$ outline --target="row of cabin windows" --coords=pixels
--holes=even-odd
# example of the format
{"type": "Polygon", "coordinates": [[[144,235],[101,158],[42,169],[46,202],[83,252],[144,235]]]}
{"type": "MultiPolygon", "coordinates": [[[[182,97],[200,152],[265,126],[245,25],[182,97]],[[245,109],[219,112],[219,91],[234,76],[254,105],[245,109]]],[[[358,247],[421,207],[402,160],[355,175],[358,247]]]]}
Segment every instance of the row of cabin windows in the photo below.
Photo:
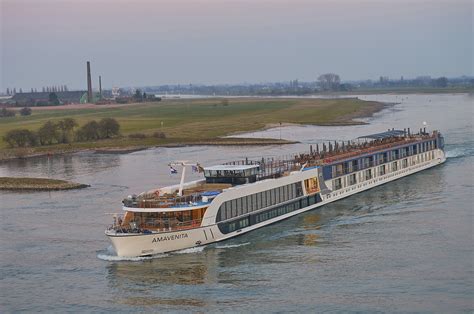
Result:
{"type": "Polygon", "coordinates": [[[252,212],[297,198],[303,195],[303,192],[301,182],[291,184],[287,185],[261,192],[238,198],[224,202],[220,207],[217,216],[217,222],[230,219],[252,212]]]}
{"type": "MultiPolygon", "coordinates": [[[[399,165],[400,163],[401,169],[409,167],[409,159],[405,158],[400,161],[395,161],[390,164],[386,164],[378,166],[379,167],[364,170],[361,174],[354,173],[347,176],[347,182],[346,186],[356,185],[359,182],[370,180],[376,176],[375,172],[377,168],[378,176],[382,176],[386,174],[390,165],[391,165],[391,172],[399,171],[399,165]],[[359,175],[359,180],[357,180],[358,175],[359,175]]],[[[417,163],[428,161],[434,159],[434,152],[433,151],[426,153],[416,155],[418,156],[410,158],[410,165],[413,165],[417,163]]],[[[344,178],[340,178],[333,179],[333,190],[338,190],[343,188],[344,178]]]]}
{"type": "Polygon", "coordinates": [[[403,158],[425,152],[430,151],[437,148],[437,144],[436,140],[432,140],[417,144],[408,146],[398,149],[377,154],[374,155],[353,160],[335,165],[332,166],[331,173],[333,178],[339,176],[340,176],[364,169],[374,167],[374,166],[403,158]]]}
{"type": "Polygon", "coordinates": [[[267,220],[272,219],[315,204],[321,202],[321,198],[319,194],[306,197],[300,199],[283,205],[266,210],[262,212],[254,213],[249,214],[242,218],[218,224],[219,230],[224,234],[226,234],[249,226],[263,222],[267,220]]]}

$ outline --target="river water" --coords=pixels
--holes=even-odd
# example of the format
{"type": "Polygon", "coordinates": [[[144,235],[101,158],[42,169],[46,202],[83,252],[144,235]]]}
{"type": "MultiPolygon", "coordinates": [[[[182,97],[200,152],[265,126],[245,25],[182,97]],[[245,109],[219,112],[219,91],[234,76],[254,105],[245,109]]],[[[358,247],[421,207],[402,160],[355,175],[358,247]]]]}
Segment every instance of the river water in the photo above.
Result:
{"type": "Polygon", "coordinates": [[[293,126],[251,133],[250,137],[277,137],[299,140],[301,144],[264,147],[205,147],[159,148],[122,155],[108,155],[84,153],[47,159],[41,158],[0,164],[0,176],[32,176],[51,177],[91,184],[92,188],[60,192],[22,193],[0,192],[0,312],[26,311],[67,312],[117,312],[198,311],[273,312],[277,311],[316,312],[331,311],[438,312],[470,312],[474,311],[473,252],[473,162],[474,154],[472,97],[465,95],[372,95],[359,98],[399,103],[366,120],[367,125],[342,127],[293,126]],[[103,232],[112,219],[108,213],[119,212],[122,197],[156,186],[178,183],[179,177],[169,175],[167,163],[174,160],[196,160],[205,165],[246,157],[276,156],[308,150],[310,144],[326,140],[349,139],[394,127],[418,129],[425,120],[430,128],[441,129],[446,139],[447,162],[439,166],[221,243],[150,258],[122,259],[115,256],[103,232]]]}

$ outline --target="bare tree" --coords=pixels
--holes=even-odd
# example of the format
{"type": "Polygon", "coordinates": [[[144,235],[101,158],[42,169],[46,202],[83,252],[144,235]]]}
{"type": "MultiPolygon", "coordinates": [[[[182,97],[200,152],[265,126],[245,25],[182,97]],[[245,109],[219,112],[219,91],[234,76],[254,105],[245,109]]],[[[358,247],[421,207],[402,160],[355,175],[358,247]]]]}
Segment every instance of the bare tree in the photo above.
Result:
{"type": "Polygon", "coordinates": [[[324,90],[330,90],[334,91],[339,89],[340,82],[340,78],[339,75],[332,73],[328,73],[320,75],[318,79],[320,87],[324,90]]]}

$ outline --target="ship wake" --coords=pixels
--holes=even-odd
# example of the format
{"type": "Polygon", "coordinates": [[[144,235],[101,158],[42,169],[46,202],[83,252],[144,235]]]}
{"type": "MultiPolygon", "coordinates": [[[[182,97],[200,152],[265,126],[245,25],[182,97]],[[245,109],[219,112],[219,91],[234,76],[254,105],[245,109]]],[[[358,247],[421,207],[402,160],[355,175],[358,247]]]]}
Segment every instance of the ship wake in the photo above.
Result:
{"type": "Polygon", "coordinates": [[[97,258],[98,258],[105,261],[113,262],[128,261],[137,262],[161,258],[169,256],[169,254],[158,254],[149,256],[129,257],[117,256],[112,246],[107,247],[107,252],[104,252],[97,254],[97,258]]]}

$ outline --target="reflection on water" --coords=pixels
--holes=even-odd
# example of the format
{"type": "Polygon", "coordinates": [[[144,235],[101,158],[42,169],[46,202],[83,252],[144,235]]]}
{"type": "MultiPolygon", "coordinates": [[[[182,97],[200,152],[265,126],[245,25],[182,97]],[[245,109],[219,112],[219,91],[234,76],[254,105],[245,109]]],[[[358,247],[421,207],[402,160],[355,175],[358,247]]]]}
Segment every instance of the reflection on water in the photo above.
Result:
{"type": "Polygon", "coordinates": [[[82,153],[73,155],[71,154],[53,156],[14,160],[0,164],[2,171],[10,173],[4,175],[29,176],[44,176],[57,178],[58,177],[66,179],[73,179],[92,172],[98,173],[115,168],[120,167],[120,155],[102,155],[90,153],[82,153]]]}
{"type": "MultiPolygon", "coordinates": [[[[373,95],[362,98],[400,103],[371,119],[369,125],[342,127],[282,127],[283,138],[302,140],[302,144],[260,147],[192,147],[151,149],[123,155],[109,155],[85,153],[0,163],[0,176],[48,176],[91,184],[89,189],[44,193],[24,193],[0,192],[0,311],[89,312],[231,311],[252,312],[277,312],[351,311],[370,312],[377,311],[472,312],[472,292],[474,288],[472,277],[472,164],[474,156],[473,124],[470,114],[472,100],[463,95],[373,95]],[[446,164],[390,183],[223,242],[192,250],[150,258],[119,261],[106,251],[110,244],[102,232],[112,219],[107,213],[120,211],[120,201],[124,196],[158,186],[178,183],[180,177],[170,175],[167,165],[172,160],[197,160],[205,166],[246,157],[279,156],[307,150],[308,144],[330,139],[346,139],[395,127],[418,127],[423,120],[445,134],[448,159],[446,164]]],[[[267,130],[245,136],[279,136],[279,130],[267,130]]],[[[191,174],[190,179],[198,179],[197,174],[191,174]]]]}
{"type": "Polygon", "coordinates": [[[203,284],[210,281],[215,281],[215,277],[212,278],[213,274],[209,272],[209,268],[215,268],[219,253],[215,250],[209,250],[201,254],[173,254],[167,257],[152,259],[140,263],[132,262],[125,262],[113,263],[107,266],[109,285],[114,288],[133,285],[140,286],[144,284],[157,287],[171,285],[196,285],[203,284]]]}

